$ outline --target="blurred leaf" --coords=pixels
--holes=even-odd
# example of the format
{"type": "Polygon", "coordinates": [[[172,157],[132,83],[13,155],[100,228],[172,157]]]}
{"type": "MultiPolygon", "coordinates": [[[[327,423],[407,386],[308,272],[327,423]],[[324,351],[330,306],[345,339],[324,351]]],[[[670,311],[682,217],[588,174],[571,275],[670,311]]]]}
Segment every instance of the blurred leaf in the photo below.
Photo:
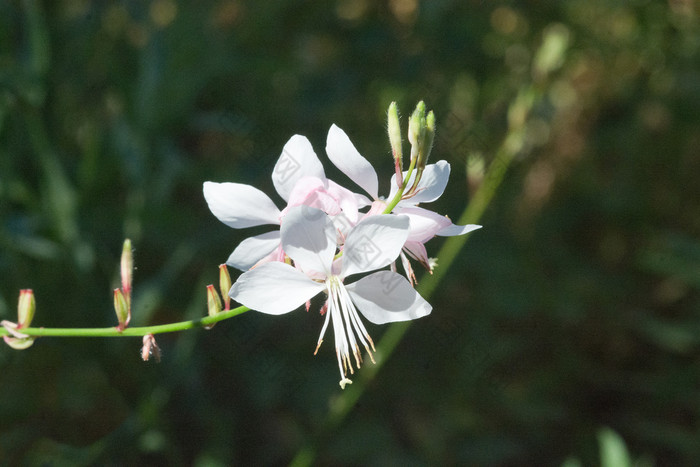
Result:
{"type": "Polygon", "coordinates": [[[598,431],[598,438],[600,450],[600,457],[601,467],[631,467],[632,463],[627,450],[624,440],[615,432],[608,428],[604,428],[598,431]]]}

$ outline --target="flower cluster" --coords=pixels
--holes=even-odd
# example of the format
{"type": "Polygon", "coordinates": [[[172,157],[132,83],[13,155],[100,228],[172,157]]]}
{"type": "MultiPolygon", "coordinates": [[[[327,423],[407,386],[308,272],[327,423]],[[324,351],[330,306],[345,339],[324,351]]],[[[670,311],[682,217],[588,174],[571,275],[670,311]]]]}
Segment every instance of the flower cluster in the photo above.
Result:
{"type": "Polygon", "coordinates": [[[388,198],[379,197],[378,177],[373,167],[358,151],[342,129],[332,124],[327,137],[326,152],[332,163],[365,192],[357,193],[327,178],[323,166],[307,138],[296,134],[285,145],[272,173],[274,188],[287,205],[282,210],[262,191],[245,184],[204,182],[203,192],[210,210],[221,221],[234,229],[265,225],[276,227],[271,231],[245,239],[230,255],[227,264],[244,272],[230,288],[229,297],[254,310],[275,315],[287,313],[305,304],[308,312],[311,299],[323,291],[325,300],[320,312],[325,317],[316,349],[320,347],[329,324],[333,327],[341,388],[352,381],[347,376],[362,364],[360,343],[373,362],[374,345],[360,317],[377,324],[416,319],[428,315],[433,308],[413,288],[416,279],[410,259],[416,260],[431,272],[436,262],[427,255],[425,243],[435,236],[461,235],[481,227],[476,225],[456,226],[446,217],[417,205],[437,200],[445,190],[451,166],[445,161],[427,164],[435,131],[434,117],[421,101],[409,120],[408,139],[411,145],[408,170],[404,171],[400,128],[395,104],[390,105],[388,129],[395,169],[388,198]],[[350,277],[370,273],[351,283],[347,282],[350,277]],[[401,263],[405,277],[397,273],[397,262],[401,263]]]}

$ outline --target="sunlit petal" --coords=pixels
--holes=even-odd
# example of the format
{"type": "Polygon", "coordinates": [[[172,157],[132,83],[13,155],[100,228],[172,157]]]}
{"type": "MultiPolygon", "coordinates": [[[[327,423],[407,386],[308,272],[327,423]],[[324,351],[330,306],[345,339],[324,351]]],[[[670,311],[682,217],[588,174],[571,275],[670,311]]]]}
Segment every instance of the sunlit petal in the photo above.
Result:
{"type": "Polygon", "coordinates": [[[288,264],[280,262],[268,262],[241,275],[231,288],[229,296],[239,303],[254,310],[269,314],[277,315],[289,312],[299,307],[325,288],[324,284],[311,280],[304,274],[288,264]]]}
{"type": "Polygon", "coordinates": [[[280,244],[280,233],[277,229],[276,231],[268,232],[260,235],[247,238],[240,243],[231,254],[226,262],[228,265],[240,270],[245,271],[251,268],[263,258],[275,250],[280,244]]]}
{"type": "Polygon", "coordinates": [[[453,236],[462,235],[478,229],[483,227],[480,225],[471,224],[463,225],[458,225],[452,224],[437,232],[437,236],[453,236]]]}
{"type": "Polygon", "coordinates": [[[233,228],[243,228],[267,224],[279,224],[279,218],[280,212],[271,199],[263,192],[249,185],[226,182],[228,183],[205,182],[203,186],[204,196],[212,213],[222,222],[233,228]]]}
{"type": "Polygon", "coordinates": [[[285,201],[288,201],[291,192],[299,179],[309,176],[325,179],[325,175],[322,164],[316,155],[310,142],[306,137],[299,135],[293,135],[285,145],[272,173],[272,180],[276,190],[285,201]]]}
{"type": "MultiPolygon", "coordinates": [[[[450,171],[450,166],[448,162],[441,160],[434,164],[428,164],[424,170],[418,185],[416,195],[406,200],[402,201],[402,204],[409,205],[421,203],[426,203],[434,201],[442,195],[448,182],[450,171]]],[[[391,185],[389,200],[393,198],[397,191],[395,175],[391,179],[391,185]]],[[[411,186],[412,182],[415,178],[416,171],[414,170],[407,186],[411,186]]],[[[404,171],[404,177],[408,174],[404,171]]]]}
{"type": "Polygon", "coordinates": [[[314,271],[330,273],[331,266],[336,250],[336,230],[331,219],[321,210],[305,206],[296,206],[288,210],[281,227],[281,240],[284,250],[288,256],[294,260],[295,265],[306,271],[314,271]]]}
{"type": "Polygon", "coordinates": [[[333,164],[358,185],[366,191],[373,199],[377,199],[378,195],[378,180],[376,172],[372,166],[356,149],[345,132],[335,125],[332,125],[328,133],[327,140],[326,151],[333,164]]]}
{"type": "Polygon", "coordinates": [[[407,238],[409,222],[408,217],[388,214],[367,217],[350,230],[346,238],[343,253],[343,260],[341,278],[357,273],[371,271],[386,266],[397,258],[407,238]]]}
{"type": "Polygon", "coordinates": [[[358,310],[362,315],[374,324],[382,324],[391,322],[412,320],[428,315],[432,309],[431,305],[423,299],[403,276],[391,271],[378,271],[344,287],[350,295],[358,310]]]}

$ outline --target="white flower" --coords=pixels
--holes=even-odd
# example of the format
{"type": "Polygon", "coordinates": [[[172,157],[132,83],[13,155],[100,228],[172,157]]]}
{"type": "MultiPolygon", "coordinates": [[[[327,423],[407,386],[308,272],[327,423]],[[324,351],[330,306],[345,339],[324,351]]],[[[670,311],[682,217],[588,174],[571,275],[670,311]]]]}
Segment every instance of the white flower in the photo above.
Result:
{"type": "MultiPolygon", "coordinates": [[[[272,200],[261,190],[246,184],[205,182],[203,186],[203,193],[211,211],[220,221],[232,228],[244,228],[262,225],[279,225],[289,207],[300,205],[313,206],[333,215],[342,214],[354,224],[358,217],[358,206],[365,205],[366,200],[326,178],[322,165],[307,138],[295,134],[285,145],[273,171],[272,178],[276,190],[282,199],[287,202],[287,209],[280,211],[272,200]]],[[[262,262],[284,260],[284,254],[280,246],[280,231],[272,231],[245,239],[232,253],[227,260],[227,264],[240,270],[245,271],[262,262]]]]}
{"type": "Polygon", "coordinates": [[[241,275],[228,294],[238,302],[254,310],[275,315],[287,313],[301,306],[323,290],[327,295],[325,319],[317,345],[318,350],[328,326],[332,322],[342,389],[348,383],[347,372],[353,373],[352,356],[358,369],[362,361],[358,341],[363,345],[372,359],[373,344],[359,316],[358,311],[367,319],[376,324],[415,319],[429,314],[432,308],[411,286],[402,276],[390,271],[378,271],[348,285],[342,283],[347,276],[371,271],[387,266],[397,258],[408,236],[408,220],[407,216],[385,215],[370,216],[348,231],[340,259],[336,260],[336,230],[332,221],[323,211],[305,206],[298,206],[289,209],[281,228],[281,243],[286,254],[293,260],[296,267],[280,262],[266,263],[241,275]]]}
{"type": "MultiPolygon", "coordinates": [[[[418,260],[431,274],[434,263],[430,262],[424,244],[436,235],[443,236],[463,235],[482,226],[470,224],[462,226],[453,224],[448,218],[426,209],[416,206],[420,203],[428,203],[436,200],[443,194],[449,178],[450,166],[448,162],[441,160],[434,164],[427,164],[418,183],[412,194],[401,199],[393,209],[392,213],[407,215],[410,220],[407,240],[400,254],[400,259],[407,278],[412,285],[417,281],[408,257],[418,260]]],[[[385,200],[378,197],[378,177],[372,166],[356,149],[345,132],[333,124],[328,132],[326,151],[332,162],[345,174],[372,197],[373,201],[367,216],[383,213],[387,206],[387,200],[392,201],[398,191],[395,173],[391,179],[389,197],[385,200]]],[[[407,188],[412,186],[416,176],[415,169],[407,183],[407,188]]],[[[406,180],[408,172],[404,171],[401,179],[406,180]]],[[[393,264],[391,270],[396,270],[393,264]]]]}

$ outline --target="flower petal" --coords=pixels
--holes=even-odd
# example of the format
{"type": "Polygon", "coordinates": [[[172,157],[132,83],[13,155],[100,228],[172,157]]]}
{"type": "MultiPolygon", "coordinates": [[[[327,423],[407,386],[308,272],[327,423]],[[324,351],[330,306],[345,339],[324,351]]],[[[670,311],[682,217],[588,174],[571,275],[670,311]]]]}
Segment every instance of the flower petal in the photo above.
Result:
{"type": "Polygon", "coordinates": [[[227,183],[205,182],[203,186],[203,192],[210,210],[220,221],[233,228],[243,228],[267,224],[279,224],[279,218],[280,212],[271,199],[263,192],[249,185],[234,183],[227,183]]]}
{"type": "Polygon", "coordinates": [[[327,214],[320,210],[306,206],[297,206],[289,209],[283,220],[281,228],[281,240],[283,248],[287,255],[294,260],[295,265],[306,271],[324,272],[330,274],[331,266],[336,249],[336,231],[332,221],[327,214]]]}
{"type": "Polygon", "coordinates": [[[293,135],[285,145],[272,173],[272,180],[276,190],[285,201],[288,201],[293,188],[300,179],[306,176],[313,176],[321,179],[325,179],[325,174],[322,164],[316,155],[310,142],[306,137],[299,135],[293,135]]]}
{"type": "Polygon", "coordinates": [[[289,196],[287,208],[283,212],[283,216],[286,215],[285,211],[295,206],[304,205],[322,210],[330,215],[335,215],[339,213],[341,209],[340,205],[333,195],[327,190],[328,180],[322,180],[316,177],[304,177],[299,179],[289,196]]]}
{"type": "MultiPolygon", "coordinates": [[[[448,182],[450,171],[450,166],[448,162],[441,160],[434,164],[428,164],[424,170],[418,185],[418,191],[414,196],[409,199],[402,201],[401,204],[410,205],[414,205],[420,203],[426,203],[434,201],[441,196],[448,182]]],[[[396,185],[396,174],[391,179],[391,187],[389,199],[392,200],[398,189],[396,185]]],[[[410,186],[415,177],[415,170],[407,186],[410,186]]],[[[404,172],[404,178],[408,172],[404,172]]]]}
{"type": "Polygon", "coordinates": [[[480,225],[471,224],[463,225],[458,225],[452,224],[447,227],[443,228],[442,230],[438,231],[436,235],[441,236],[453,236],[462,235],[481,228],[483,227],[480,225]]]}
{"type": "Polygon", "coordinates": [[[364,317],[375,324],[382,324],[391,322],[413,320],[430,314],[432,308],[430,304],[421,297],[404,277],[392,271],[378,271],[355,282],[345,286],[357,308],[364,317]]]}
{"type": "Polygon", "coordinates": [[[394,211],[398,214],[405,215],[410,219],[408,241],[422,242],[423,243],[431,239],[441,231],[452,224],[448,218],[437,213],[423,208],[412,206],[407,207],[400,207],[394,211]]]}
{"type": "Polygon", "coordinates": [[[345,240],[341,277],[346,277],[352,274],[370,271],[386,266],[395,260],[399,254],[406,240],[408,233],[409,219],[405,216],[399,216],[390,214],[366,217],[350,230],[345,240]]]}
{"type": "Polygon", "coordinates": [[[277,229],[276,231],[268,232],[260,235],[247,238],[240,243],[230,255],[226,263],[231,266],[242,271],[246,271],[252,267],[267,255],[274,251],[280,244],[280,233],[277,229]]]}
{"type": "Polygon", "coordinates": [[[362,188],[374,199],[378,199],[378,180],[376,172],[370,163],[359,153],[343,130],[333,124],[328,132],[326,150],[329,157],[336,167],[362,188]]]}
{"type": "Polygon", "coordinates": [[[304,274],[288,264],[280,262],[269,262],[242,274],[233,285],[229,293],[230,297],[247,307],[264,313],[276,315],[287,313],[299,307],[325,288],[325,284],[313,281],[304,274]]]}

